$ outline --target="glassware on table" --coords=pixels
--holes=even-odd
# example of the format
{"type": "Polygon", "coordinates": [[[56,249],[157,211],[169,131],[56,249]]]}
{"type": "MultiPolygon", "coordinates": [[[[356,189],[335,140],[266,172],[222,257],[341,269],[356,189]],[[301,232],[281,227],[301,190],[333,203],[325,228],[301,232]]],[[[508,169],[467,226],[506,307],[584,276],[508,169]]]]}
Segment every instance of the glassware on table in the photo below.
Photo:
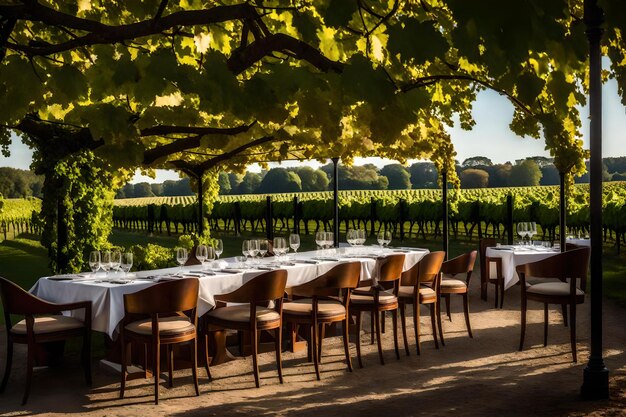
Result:
{"type": "Polygon", "coordinates": [[[259,254],[260,243],[258,239],[251,239],[253,240],[249,240],[249,246],[248,251],[249,249],[249,254],[253,261],[254,261],[255,257],[259,254]]]}
{"type": "Polygon", "coordinates": [[[215,242],[215,247],[214,245],[215,253],[218,260],[219,258],[223,252],[223,242],[221,239],[217,239],[215,242]]]}
{"type": "Polygon", "coordinates": [[[128,252],[121,254],[121,259],[120,268],[124,273],[125,278],[132,267],[133,263],[133,253],[129,252],[128,252]]]}
{"type": "Polygon", "coordinates": [[[290,246],[294,251],[296,253],[300,246],[300,238],[299,234],[298,234],[293,233],[289,235],[289,244],[290,246]]]}
{"type": "Polygon", "coordinates": [[[119,271],[121,263],[121,253],[118,251],[113,251],[111,254],[111,270],[114,271],[119,271]]]}
{"type": "Polygon", "coordinates": [[[325,242],[326,244],[326,248],[329,249],[333,247],[334,245],[334,232],[325,232],[326,234],[325,242]]]}
{"type": "MultiPolygon", "coordinates": [[[[324,248],[325,240],[325,232],[323,231],[318,231],[317,233],[316,231],[315,241],[317,246],[322,249],[324,248]]],[[[276,248],[276,242],[274,242],[274,248],[276,248]]]]}
{"type": "Polygon", "coordinates": [[[89,265],[91,270],[94,275],[101,267],[101,255],[99,251],[92,251],[91,253],[90,251],[89,261],[89,265]]]}
{"type": "Polygon", "coordinates": [[[521,237],[522,241],[522,245],[525,243],[524,239],[527,235],[528,231],[528,223],[526,222],[518,222],[517,225],[517,232],[520,237],[521,237]]]}
{"type": "Polygon", "coordinates": [[[247,260],[250,255],[250,241],[248,240],[244,240],[242,243],[242,255],[246,257],[246,261],[244,262],[247,262],[247,260]]]}
{"type": "Polygon", "coordinates": [[[108,275],[108,271],[111,269],[112,255],[110,251],[103,251],[101,255],[101,268],[105,271],[105,275],[108,275]]]}
{"type": "Polygon", "coordinates": [[[537,234],[537,229],[536,222],[529,222],[528,233],[530,242],[532,245],[532,237],[537,234]]]}
{"type": "Polygon", "coordinates": [[[176,251],[176,258],[177,262],[180,266],[180,267],[179,271],[182,272],[182,269],[188,259],[188,252],[186,248],[177,248],[176,251]]]}
{"type": "Polygon", "coordinates": [[[275,237],[273,242],[274,244],[274,252],[276,256],[280,258],[281,256],[286,254],[287,253],[289,249],[287,245],[286,240],[284,237],[275,237]]]}
{"type": "Polygon", "coordinates": [[[199,261],[201,265],[201,269],[204,270],[204,262],[207,260],[208,256],[208,247],[205,245],[197,245],[195,255],[197,260],[199,261]]]}
{"type": "Polygon", "coordinates": [[[356,237],[355,230],[353,229],[348,229],[346,235],[346,240],[348,244],[352,247],[355,246],[356,242],[356,237]]]}
{"type": "Polygon", "coordinates": [[[378,244],[383,248],[387,246],[391,243],[392,237],[391,231],[385,230],[380,230],[377,237],[378,244]]]}
{"type": "Polygon", "coordinates": [[[259,241],[259,254],[261,259],[264,258],[267,253],[269,249],[269,243],[267,239],[262,239],[260,240],[259,241]]]}

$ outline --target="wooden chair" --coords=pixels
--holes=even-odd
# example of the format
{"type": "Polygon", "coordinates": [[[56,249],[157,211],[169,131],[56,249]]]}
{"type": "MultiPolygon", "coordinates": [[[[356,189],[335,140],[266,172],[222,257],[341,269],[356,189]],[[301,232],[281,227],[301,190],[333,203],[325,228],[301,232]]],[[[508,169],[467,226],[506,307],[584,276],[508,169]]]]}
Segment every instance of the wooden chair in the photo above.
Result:
{"type": "Polygon", "coordinates": [[[444,297],[446,304],[446,314],[451,321],[450,304],[450,294],[461,294],[463,298],[463,305],[466,324],[469,337],[473,338],[470,322],[468,299],[468,293],[470,281],[478,251],[474,251],[464,254],[442,263],[441,268],[442,278],[440,286],[440,294],[444,297]],[[454,278],[459,274],[465,274],[465,280],[454,278]]]}
{"type": "Polygon", "coordinates": [[[546,259],[531,263],[517,266],[516,270],[520,278],[521,286],[521,333],[519,351],[523,349],[526,326],[527,300],[542,302],[544,306],[544,346],[547,346],[548,322],[548,304],[569,305],[569,317],[570,337],[573,361],[577,363],[576,344],[576,306],[583,303],[590,252],[590,248],[585,247],[561,253],[546,259]],[[527,277],[532,277],[536,279],[545,278],[547,282],[532,284],[527,283],[527,277]],[[558,278],[558,282],[549,281],[549,279],[558,278]]]}
{"type": "Polygon", "coordinates": [[[5,390],[11,371],[13,355],[13,343],[27,344],[26,388],[22,399],[22,405],[26,404],[29,394],[35,362],[36,345],[51,342],[61,341],[73,337],[83,337],[82,358],[86,382],[91,386],[91,360],[90,356],[91,332],[91,301],[62,304],[51,303],[34,296],[7,279],[0,277],[0,295],[2,300],[7,334],[7,353],[5,371],[0,389],[0,393],[5,390]],[[60,315],[62,311],[84,309],[84,321],[71,317],[60,315]],[[24,319],[12,325],[11,315],[24,316],[24,319]]]}
{"type": "Polygon", "coordinates": [[[481,298],[486,301],[487,301],[488,284],[495,284],[495,308],[498,308],[498,299],[500,295],[500,308],[503,308],[504,292],[504,278],[502,270],[502,262],[501,258],[495,257],[486,257],[486,251],[488,247],[495,247],[497,243],[495,238],[485,238],[480,240],[479,245],[479,250],[481,274],[481,298]]]}
{"type": "Polygon", "coordinates": [[[429,253],[410,269],[402,273],[398,294],[400,305],[400,310],[405,351],[408,356],[409,354],[405,317],[405,306],[410,303],[413,307],[413,318],[417,349],[417,354],[421,355],[420,334],[420,304],[429,304],[433,337],[437,350],[439,347],[437,332],[438,326],[442,344],[444,343],[439,304],[440,294],[440,271],[446,252],[440,251],[429,253]]]}
{"type": "Polygon", "coordinates": [[[357,355],[360,367],[363,367],[361,355],[360,338],[362,315],[363,312],[369,312],[374,318],[379,357],[382,365],[384,365],[384,361],[381,340],[381,313],[388,311],[392,311],[392,318],[395,352],[398,360],[399,356],[397,333],[397,319],[399,282],[403,267],[405,258],[405,254],[394,254],[381,258],[377,259],[374,273],[377,278],[378,284],[370,287],[360,287],[353,291],[350,300],[350,314],[356,315],[356,341],[357,355]],[[386,291],[385,286],[390,287],[386,291]]]}
{"type": "MultiPolygon", "coordinates": [[[[216,301],[226,303],[244,303],[248,305],[218,307],[202,316],[205,324],[202,328],[204,333],[214,329],[233,329],[239,331],[249,331],[252,343],[253,369],[256,387],[259,388],[258,349],[259,331],[274,329],[275,347],[278,374],[280,383],[283,384],[281,351],[282,339],[282,313],[283,305],[282,301],[287,279],[287,272],[283,270],[276,270],[263,273],[253,278],[231,293],[214,296],[216,301]],[[274,309],[267,307],[269,301],[275,301],[274,309]]],[[[209,358],[207,353],[206,362],[208,371],[209,358]]],[[[208,352],[208,346],[205,346],[205,352],[208,352]]]]}
{"type": "Polygon", "coordinates": [[[310,327],[310,340],[309,347],[314,364],[317,379],[320,380],[319,363],[321,359],[321,354],[323,338],[323,326],[335,322],[342,322],[344,350],[349,371],[353,370],[349,350],[348,318],[349,304],[351,292],[358,284],[360,278],[361,266],[360,262],[349,262],[337,265],[327,272],[311,281],[291,289],[293,296],[306,297],[296,299],[283,305],[283,321],[300,325],[306,325],[310,327]],[[337,296],[342,291],[341,298],[337,296]]]}
{"type": "Polygon", "coordinates": [[[130,342],[142,343],[147,346],[151,344],[152,352],[152,368],[154,375],[154,393],[155,405],[159,400],[159,390],[161,345],[166,345],[169,380],[169,386],[173,387],[173,356],[172,345],[176,344],[187,343],[191,345],[190,356],[195,393],[199,395],[197,375],[197,305],[199,285],[198,279],[192,278],[163,282],[134,293],[124,295],[125,316],[122,322],[120,333],[122,370],[121,375],[120,398],[124,398],[125,384],[128,377],[127,366],[128,360],[127,353],[130,342]]]}

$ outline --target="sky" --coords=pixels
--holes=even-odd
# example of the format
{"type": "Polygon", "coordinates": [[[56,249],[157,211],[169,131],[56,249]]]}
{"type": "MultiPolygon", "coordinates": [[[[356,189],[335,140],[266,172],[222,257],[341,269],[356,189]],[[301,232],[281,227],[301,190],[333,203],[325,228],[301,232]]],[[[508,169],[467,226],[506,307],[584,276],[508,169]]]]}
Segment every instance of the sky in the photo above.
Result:
{"type": "MultiPolygon", "coordinates": [[[[476,124],[471,131],[462,130],[458,125],[449,129],[453,144],[457,152],[457,160],[461,161],[474,156],[484,156],[491,159],[493,163],[502,163],[533,156],[549,156],[543,140],[538,140],[531,138],[522,138],[512,133],[508,126],[513,116],[513,106],[507,99],[492,91],[482,91],[474,104],[473,114],[476,124]]],[[[613,79],[603,85],[603,157],[626,156],[626,108],[621,103],[617,91],[617,84],[613,79]]],[[[32,159],[32,151],[15,139],[10,147],[11,155],[8,159],[0,155],[0,166],[28,169],[32,159]]],[[[179,175],[175,171],[157,170],[155,179],[136,174],[132,182],[160,182],[178,179],[179,175]]],[[[588,107],[581,108],[582,127],[584,147],[589,149],[588,107]]],[[[355,164],[372,163],[380,167],[394,162],[380,158],[356,158],[355,164]]],[[[281,164],[273,163],[269,167],[280,166],[286,167],[301,166],[303,162],[293,161],[287,161],[281,164]]],[[[305,163],[315,168],[323,165],[315,161],[305,163]]],[[[248,170],[259,172],[261,167],[252,164],[248,170]]]]}

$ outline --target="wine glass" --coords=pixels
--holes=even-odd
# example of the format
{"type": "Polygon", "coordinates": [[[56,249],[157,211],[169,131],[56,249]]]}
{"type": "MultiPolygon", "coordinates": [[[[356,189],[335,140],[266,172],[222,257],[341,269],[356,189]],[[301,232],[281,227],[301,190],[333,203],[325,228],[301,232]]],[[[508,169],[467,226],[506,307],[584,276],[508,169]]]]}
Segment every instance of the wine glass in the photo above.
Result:
{"type": "Polygon", "coordinates": [[[120,267],[121,263],[121,253],[118,251],[114,251],[111,255],[111,270],[116,271],[118,271],[120,267]]]}
{"type": "Polygon", "coordinates": [[[180,266],[179,272],[182,272],[183,267],[186,262],[187,262],[188,258],[188,252],[186,248],[177,248],[176,253],[176,258],[177,262],[180,266]]]}
{"type": "MultiPolygon", "coordinates": [[[[325,240],[325,232],[323,231],[317,231],[316,234],[315,241],[318,247],[323,249],[325,240]]],[[[274,246],[276,247],[276,243],[274,246]]]]}
{"type": "Polygon", "coordinates": [[[392,234],[390,230],[384,230],[379,232],[378,237],[378,242],[383,248],[387,246],[391,243],[392,238],[392,234]]]}
{"type": "Polygon", "coordinates": [[[523,243],[526,232],[526,228],[527,226],[525,222],[518,222],[516,227],[518,235],[519,235],[522,240],[522,245],[523,243]]]}
{"type": "Polygon", "coordinates": [[[293,249],[296,254],[297,254],[297,250],[299,249],[300,243],[300,238],[299,234],[292,233],[289,237],[289,241],[291,249],[293,249]]]}
{"type": "Polygon", "coordinates": [[[242,243],[242,255],[246,257],[246,263],[247,261],[247,260],[250,255],[250,241],[248,240],[244,240],[242,243]]]}
{"type": "Polygon", "coordinates": [[[198,245],[196,248],[196,253],[195,251],[196,258],[201,264],[201,269],[204,270],[204,263],[208,257],[208,249],[206,245],[198,245]]]}
{"type": "Polygon", "coordinates": [[[121,261],[120,265],[121,269],[124,273],[125,278],[132,267],[133,263],[133,253],[129,252],[128,252],[121,254],[121,261]]]}
{"type": "Polygon", "coordinates": [[[327,238],[326,236],[327,242],[327,246],[328,248],[332,248],[334,245],[334,232],[327,232],[327,238]]]}
{"type": "Polygon", "coordinates": [[[216,258],[216,251],[213,247],[209,246],[207,248],[207,255],[206,260],[209,261],[210,264],[213,265],[213,262],[216,258]]]}
{"type": "Polygon", "coordinates": [[[279,258],[283,255],[288,251],[288,249],[285,238],[281,237],[276,237],[274,240],[274,251],[277,257],[279,257],[279,258]]]}
{"type": "Polygon", "coordinates": [[[529,225],[529,238],[532,245],[532,240],[533,236],[537,234],[537,229],[536,222],[530,222],[529,225]]]}
{"type": "Polygon", "coordinates": [[[219,239],[215,241],[215,253],[218,260],[219,258],[223,252],[223,243],[221,239],[219,239]]]}
{"type": "Polygon", "coordinates": [[[261,260],[266,255],[269,249],[269,243],[267,239],[263,239],[259,240],[259,253],[261,260]]]}
{"type": "Polygon", "coordinates": [[[112,256],[110,251],[103,251],[101,255],[101,266],[104,271],[105,271],[105,275],[108,275],[108,272],[111,268],[111,262],[112,256]]]}
{"type": "Polygon", "coordinates": [[[347,242],[351,247],[355,245],[355,233],[354,229],[348,229],[346,235],[346,240],[347,242]]]}
{"type": "Polygon", "coordinates": [[[90,251],[89,261],[89,265],[94,275],[100,269],[101,265],[101,255],[99,251],[92,251],[91,253],[90,251]]]}
{"type": "Polygon", "coordinates": [[[259,249],[260,245],[258,239],[252,239],[254,240],[249,240],[249,252],[250,256],[254,262],[255,257],[259,254],[259,249]]]}

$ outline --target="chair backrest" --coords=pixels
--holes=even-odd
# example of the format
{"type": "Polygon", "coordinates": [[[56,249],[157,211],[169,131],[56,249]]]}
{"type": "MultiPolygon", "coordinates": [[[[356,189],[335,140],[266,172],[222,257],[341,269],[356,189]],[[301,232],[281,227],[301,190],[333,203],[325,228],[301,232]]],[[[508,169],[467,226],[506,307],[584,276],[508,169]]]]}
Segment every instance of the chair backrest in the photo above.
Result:
{"type": "Polygon", "coordinates": [[[188,311],[195,309],[197,305],[199,286],[199,282],[197,278],[188,278],[162,282],[134,293],[124,294],[124,303],[125,313],[141,315],[146,314],[163,314],[188,311]]]}
{"type": "Polygon", "coordinates": [[[563,252],[542,260],[522,265],[516,267],[518,274],[538,278],[556,278],[565,282],[568,278],[574,281],[578,280],[580,287],[584,291],[586,287],[586,281],[589,262],[590,248],[586,247],[582,247],[571,251],[563,252]]]}
{"type": "Polygon", "coordinates": [[[339,289],[353,289],[357,287],[360,279],[361,263],[356,261],[338,264],[325,273],[313,280],[292,289],[294,294],[303,296],[324,295],[336,295],[339,289]]]}
{"type": "Polygon", "coordinates": [[[221,301],[236,303],[260,303],[283,298],[287,280],[287,271],[279,269],[262,273],[251,279],[236,290],[227,294],[216,295],[215,299],[221,301]]]}
{"type": "Polygon", "coordinates": [[[481,281],[487,280],[486,256],[486,251],[488,247],[495,247],[497,243],[496,238],[484,238],[479,241],[479,257],[481,277],[481,281]]]}
{"type": "Polygon", "coordinates": [[[410,269],[402,273],[401,285],[406,286],[413,286],[424,283],[431,283],[435,281],[439,275],[443,261],[445,257],[445,252],[441,251],[436,251],[427,254],[417,263],[410,269]]]}
{"type": "Polygon", "coordinates": [[[18,285],[0,276],[0,296],[2,301],[5,317],[5,323],[10,324],[10,314],[20,315],[35,314],[43,314],[51,312],[51,304],[29,293],[18,285]]]}
{"type": "Polygon", "coordinates": [[[398,280],[401,276],[404,265],[405,258],[405,254],[394,254],[379,258],[378,258],[376,262],[375,270],[378,271],[378,282],[393,281],[398,280]]]}
{"type": "Polygon", "coordinates": [[[467,274],[468,281],[473,270],[477,254],[477,250],[473,250],[473,251],[466,253],[449,260],[442,263],[441,268],[441,272],[445,274],[453,275],[460,274],[467,274]]]}

